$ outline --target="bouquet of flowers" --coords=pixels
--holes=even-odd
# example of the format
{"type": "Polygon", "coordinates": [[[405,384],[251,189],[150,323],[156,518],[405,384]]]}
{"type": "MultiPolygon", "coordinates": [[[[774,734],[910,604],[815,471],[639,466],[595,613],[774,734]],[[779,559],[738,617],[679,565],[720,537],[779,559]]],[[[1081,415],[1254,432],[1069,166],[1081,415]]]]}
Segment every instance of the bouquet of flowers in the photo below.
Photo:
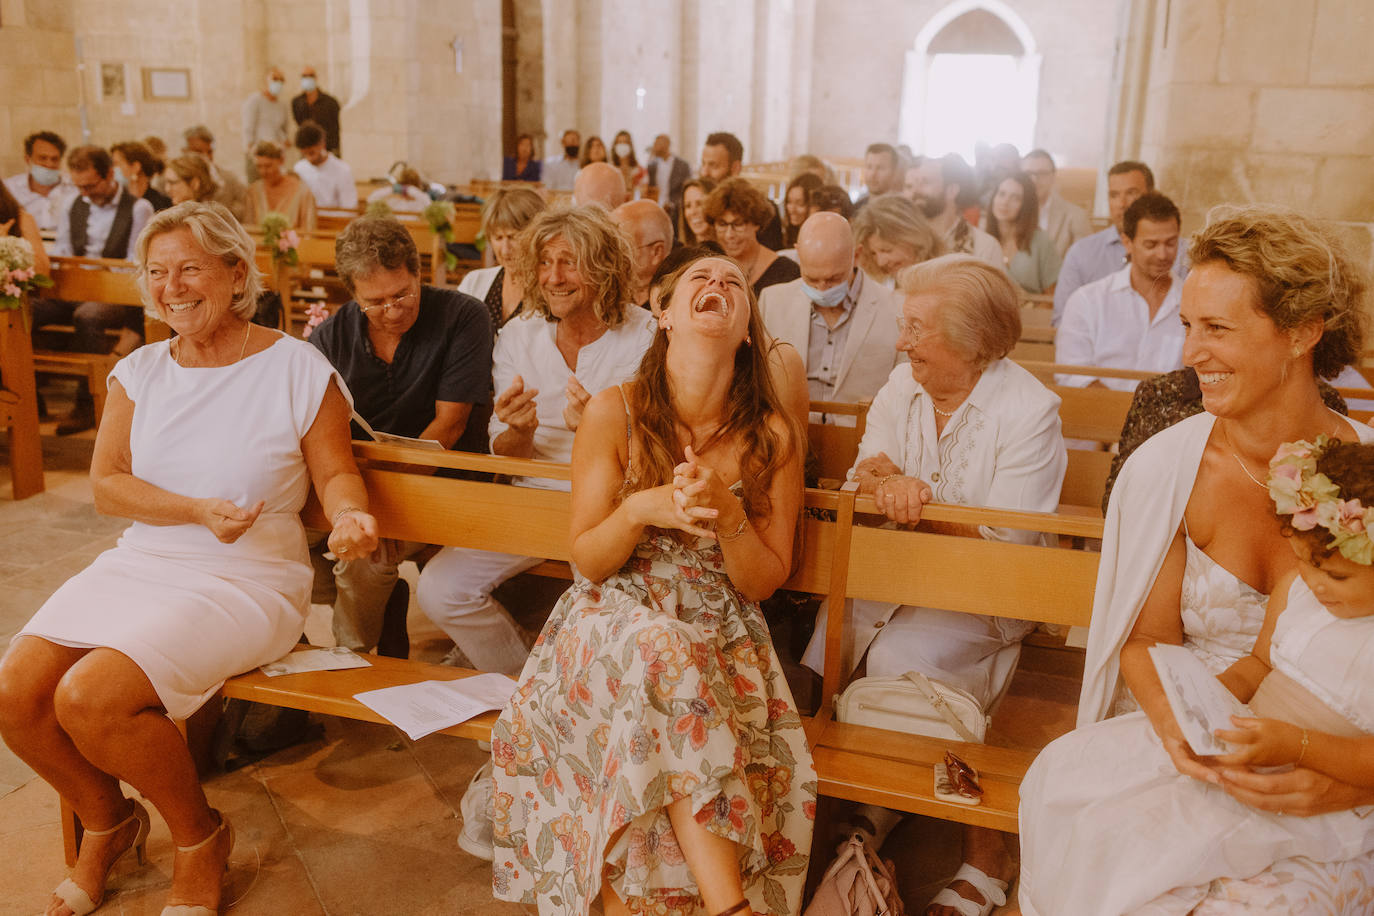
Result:
{"type": "Polygon", "coordinates": [[[299,262],[298,248],[301,242],[300,237],[283,213],[269,212],[262,221],[262,229],[264,244],[271,252],[274,265],[283,263],[294,268],[299,262]]]}
{"type": "Polygon", "coordinates": [[[52,286],[52,281],[48,276],[36,273],[32,247],[26,239],[8,236],[0,236],[0,309],[20,309],[23,303],[25,294],[35,289],[52,286]]]}
{"type": "Polygon", "coordinates": [[[446,201],[435,201],[427,205],[422,212],[422,216],[427,222],[431,228],[446,244],[444,250],[445,265],[447,270],[454,270],[458,264],[458,259],[447,247],[447,243],[452,243],[454,239],[454,233],[452,225],[455,213],[453,203],[446,201]]]}

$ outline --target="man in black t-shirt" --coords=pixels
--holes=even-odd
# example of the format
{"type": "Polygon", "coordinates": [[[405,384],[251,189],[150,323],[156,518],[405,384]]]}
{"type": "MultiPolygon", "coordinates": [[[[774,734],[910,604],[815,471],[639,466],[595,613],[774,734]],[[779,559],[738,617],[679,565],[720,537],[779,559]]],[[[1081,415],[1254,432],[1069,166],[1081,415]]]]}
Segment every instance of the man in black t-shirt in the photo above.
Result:
{"type": "MultiPolygon", "coordinates": [[[[408,231],[393,218],[366,216],[351,222],[336,241],[336,269],[354,298],[316,328],[309,339],[337,368],[352,396],[355,411],[376,431],[439,442],[445,448],[486,452],[486,409],[491,403],[492,334],[486,305],[458,291],[423,286],[419,279],[419,254],[408,231]]],[[[364,652],[377,645],[400,563],[425,545],[385,540],[373,558],[327,563],[323,557],[323,539],[312,536],[316,576],[315,601],[334,604],[333,632],[339,644],[364,652]]],[[[404,615],[406,603],[395,598],[396,612],[404,615]]],[[[367,437],[355,422],[355,438],[367,437]]]]}

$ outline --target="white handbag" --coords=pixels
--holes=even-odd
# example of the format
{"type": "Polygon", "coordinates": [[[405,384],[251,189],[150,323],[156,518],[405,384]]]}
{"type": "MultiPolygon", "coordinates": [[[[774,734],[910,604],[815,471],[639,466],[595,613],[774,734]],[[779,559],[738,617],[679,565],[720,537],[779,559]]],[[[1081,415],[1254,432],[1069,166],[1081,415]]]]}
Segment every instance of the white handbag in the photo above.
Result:
{"type": "Polygon", "coordinates": [[[974,697],[961,689],[935,681],[915,670],[896,677],[865,677],[852,682],[835,701],[836,718],[841,722],[972,743],[983,743],[989,720],[974,697]]]}

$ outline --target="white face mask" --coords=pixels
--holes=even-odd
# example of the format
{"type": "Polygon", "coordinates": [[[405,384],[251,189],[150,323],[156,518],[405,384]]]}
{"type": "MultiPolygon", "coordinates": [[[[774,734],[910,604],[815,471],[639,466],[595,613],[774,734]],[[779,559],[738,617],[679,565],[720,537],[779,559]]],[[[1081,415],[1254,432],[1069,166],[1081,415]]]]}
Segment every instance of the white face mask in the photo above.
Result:
{"type": "Polygon", "coordinates": [[[622,142],[614,145],[614,151],[617,156],[621,158],[626,158],[630,156],[632,152],[631,144],[622,142]]]}

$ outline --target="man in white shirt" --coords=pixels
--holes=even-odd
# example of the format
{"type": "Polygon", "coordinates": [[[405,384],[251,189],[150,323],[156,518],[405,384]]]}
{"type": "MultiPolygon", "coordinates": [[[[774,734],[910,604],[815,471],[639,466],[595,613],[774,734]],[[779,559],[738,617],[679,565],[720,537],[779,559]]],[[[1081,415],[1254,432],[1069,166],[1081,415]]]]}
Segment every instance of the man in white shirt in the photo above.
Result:
{"type": "MultiPolygon", "coordinates": [[[[114,179],[112,156],[101,147],[83,146],[70,150],[67,162],[74,186],[80,195],[60,214],[56,241],[50,253],[61,256],[94,257],[132,260],[138,236],[154,214],[149,201],[135,197],[114,179]]],[[[72,303],[46,299],[33,302],[33,328],[38,329],[51,324],[73,324],[75,331],[70,344],[75,352],[104,353],[110,349],[104,333],[107,328],[123,328],[118,350],[128,353],[142,341],[142,308],[95,302],[72,303]]],[[[89,389],[83,380],[79,388],[73,413],[57,425],[58,435],[67,435],[95,427],[96,416],[89,389]]]]}
{"type": "Polygon", "coordinates": [[[1091,234],[1091,224],[1085,211],[1061,197],[1055,190],[1056,166],[1049,152],[1043,149],[1034,149],[1022,159],[1023,170],[1036,189],[1039,207],[1039,227],[1052,238],[1061,261],[1074,242],[1091,234]]]}
{"type": "Polygon", "coordinates": [[[561,156],[551,157],[544,162],[541,174],[544,186],[550,190],[572,191],[579,167],[580,134],[577,130],[569,129],[564,131],[561,140],[561,156]]]}
{"type": "Polygon", "coordinates": [[[351,168],[326,148],[326,136],[323,127],[307,120],[296,132],[295,145],[302,157],[292,169],[309,186],[318,208],[345,209],[355,209],[358,203],[357,191],[351,168]]]}
{"type": "Polygon", "coordinates": [[[76,195],[76,190],[61,172],[62,157],[66,150],[66,142],[52,131],[40,131],[26,137],[24,143],[24,157],[26,171],[6,178],[4,184],[16,200],[34,219],[40,231],[51,232],[56,230],[61,213],[76,195]]]}
{"type": "Polygon", "coordinates": [[[258,178],[252,150],[259,141],[270,141],[284,148],[289,140],[288,129],[290,114],[282,95],[285,85],[284,76],[280,68],[272,67],[266,72],[264,88],[246,99],[242,107],[243,140],[245,151],[247,181],[251,183],[258,178]]]}
{"type": "MultiPolygon", "coordinates": [[[[869,277],[855,262],[855,247],[849,223],[837,213],[819,212],[808,218],[799,232],[797,249],[801,278],[765,288],[759,299],[759,313],[772,337],[792,344],[803,357],[811,399],[851,403],[872,399],[904,357],[895,347],[897,318],[900,314],[900,296],[869,277]]],[[[813,415],[813,421],[853,426],[853,416],[813,415]]]]}
{"type": "MultiPolygon", "coordinates": [[[[1179,242],[1180,214],[1170,198],[1153,190],[1140,196],[1124,211],[1122,237],[1129,263],[1116,272],[1079,288],[1068,300],[1056,337],[1056,363],[1163,372],[1181,368],[1184,332],[1178,316],[1182,282],[1173,272],[1179,242]]],[[[1058,375],[1059,384],[1081,387],[1100,386],[1126,391],[1135,390],[1138,380],[1058,375]]]]}
{"type": "Polygon", "coordinates": [[[906,172],[904,182],[905,195],[920,208],[944,243],[947,253],[967,253],[1001,270],[1004,266],[1000,243],[989,234],[967,222],[961,213],[976,200],[977,184],[973,170],[955,153],[939,158],[922,158],[906,172]]]}
{"type": "MultiPolygon", "coordinates": [[[[566,463],[571,460],[573,441],[585,405],[595,393],[632,379],[655,336],[657,324],[649,312],[630,305],[630,245],[604,209],[586,206],[542,211],[524,232],[528,248],[522,253],[523,267],[535,272],[538,285],[527,295],[520,314],[504,326],[495,342],[493,381],[497,395],[489,428],[492,454],[566,463]]],[[[460,664],[466,660],[481,671],[518,674],[528,654],[528,646],[518,625],[490,592],[502,582],[539,563],[541,559],[473,549],[447,547],[426,564],[416,591],[421,610],[455,641],[447,663],[460,664]]],[[[569,490],[569,482],[517,477],[513,484],[569,490]]]]}

